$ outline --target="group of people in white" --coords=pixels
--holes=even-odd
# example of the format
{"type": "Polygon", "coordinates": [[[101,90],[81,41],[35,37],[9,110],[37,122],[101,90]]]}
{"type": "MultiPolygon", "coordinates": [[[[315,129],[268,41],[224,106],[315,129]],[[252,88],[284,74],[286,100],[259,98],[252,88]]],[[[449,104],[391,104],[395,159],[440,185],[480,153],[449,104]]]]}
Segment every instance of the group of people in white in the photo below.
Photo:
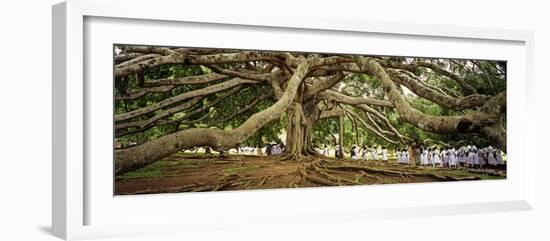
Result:
{"type": "MultiPolygon", "coordinates": [[[[490,145],[483,148],[477,148],[474,144],[465,146],[444,148],[435,147],[425,148],[421,147],[415,150],[407,147],[403,148],[399,148],[395,150],[396,163],[404,165],[409,165],[416,161],[416,164],[423,166],[452,168],[465,167],[480,169],[505,169],[505,164],[503,157],[503,153],[499,148],[495,148],[490,145]],[[413,159],[410,155],[415,155],[413,159]]],[[[352,146],[350,156],[352,160],[373,161],[381,160],[383,163],[387,163],[389,158],[389,153],[386,147],[362,145],[360,149],[356,145],[352,146]]],[[[262,148],[245,146],[236,148],[238,154],[260,155],[278,155],[284,153],[285,147],[282,143],[271,143],[262,148]]],[[[334,146],[334,157],[339,158],[343,158],[343,154],[339,145],[334,146]]],[[[328,146],[325,146],[321,149],[316,149],[325,156],[331,155],[328,146]]],[[[200,148],[193,150],[189,150],[197,152],[200,148]]]]}
{"type": "Polygon", "coordinates": [[[456,168],[460,166],[466,166],[474,168],[497,168],[502,167],[504,163],[501,150],[497,148],[494,148],[490,145],[486,147],[479,149],[474,145],[462,146],[457,149],[453,147],[441,150],[438,148],[429,148],[422,151],[420,158],[420,164],[424,166],[443,167],[456,168]]]}
{"type": "Polygon", "coordinates": [[[265,151],[266,155],[278,155],[283,153],[284,149],[284,145],[280,143],[273,143],[265,146],[265,151]]]}
{"type": "Polygon", "coordinates": [[[246,146],[242,147],[238,147],[237,152],[241,154],[246,154],[255,155],[257,152],[257,148],[255,147],[251,147],[246,146]]]}
{"type": "MultiPolygon", "coordinates": [[[[361,160],[366,161],[367,161],[371,160],[378,161],[378,155],[379,157],[378,148],[374,147],[368,147],[364,145],[362,146],[360,150],[354,145],[351,149],[351,156],[352,160],[358,160],[359,156],[360,153],[361,155],[361,160]]],[[[381,157],[381,160],[386,163],[388,160],[389,154],[388,156],[388,151],[385,147],[383,148],[382,148],[380,153],[381,157]]]]}
{"type": "Polygon", "coordinates": [[[273,155],[278,155],[283,153],[285,149],[285,146],[281,143],[269,143],[263,147],[259,147],[241,146],[236,148],[236,152],[231,153],[250,155],[266,156],[273,155]]]}
{"type": "MultiPolygon", "coordinates": [[[[404,165],[409,165],[416,161],[418,165],[426,166],[452,168],[464,167],[477,168],[485,168],[498,169],[504,166],[503,154],[500,149],[489,146],[479,149],[475,145],[467,146],[443,148],[434,147],[417,149],[416,152],[408,148],[399,148],[395,150],[396,163],[404,165]],[[409,155],[416,155],[414,159],[409,155]]],[[[386,147],[366,146],[364,145],[360,148],[354,145],[350,151],[351,160],[374,161],[382,160],[386,164],[389,158],[389,153],[386,147]]],[[[334,157],[341,158],[340,148],[337,144],[334,149],[334,157]]],[[[324,156],[329,156],[330,152],[328,147],[324,146],[320,151],[324,156]]]]}

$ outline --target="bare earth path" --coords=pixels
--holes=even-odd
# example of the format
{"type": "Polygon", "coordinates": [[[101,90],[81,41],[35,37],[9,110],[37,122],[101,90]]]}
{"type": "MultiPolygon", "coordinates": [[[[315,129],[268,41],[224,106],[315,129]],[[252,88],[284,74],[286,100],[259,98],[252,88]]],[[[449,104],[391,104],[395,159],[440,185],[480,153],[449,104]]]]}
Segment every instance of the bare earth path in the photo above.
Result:
{"type": "Polygon", "coordinates": [[[321,156],[307,158],[299,161],[291,160],[282,161],[280,157],[274,156],[261,157],[257,156],[231,155],[225,157],[197,155],[178,153],[163,160],[138,170],[117,176],[115,180],[115,195],[133,194],[187,192],[285,188],[312,187],[327,186],[379,184],[477,180],[488,179],[506,179],[506,172],[468,170],[464,168],[452,169],[399,165],[391,161],[387,164],[347,160],[338,160],[321,156]]]}

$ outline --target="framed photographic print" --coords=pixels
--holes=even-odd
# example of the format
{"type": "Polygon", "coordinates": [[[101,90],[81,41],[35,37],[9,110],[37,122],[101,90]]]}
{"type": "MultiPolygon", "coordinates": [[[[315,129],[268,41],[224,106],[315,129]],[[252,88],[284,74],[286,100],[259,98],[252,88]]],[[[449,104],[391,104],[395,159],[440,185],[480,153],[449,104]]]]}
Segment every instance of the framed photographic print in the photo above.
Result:
{"type": "Polygon", "coordinates": [[[70,239],[213,230],[245,224],[255,226],[286,225],[303,222],[311,223],[520,210],[532,209],[534,164],[532,131],[529,127],[529,98],[532,67],[532,33],[525,31],[483,29],[340,19],[302,18],[277,14],[265,16],[179,13],[184,3],[165,1],[153,10],[143,3],[135,3],[130,11],[123,1],[81,1],[75,0],[53,6],[53,105],[53,228],[55,236],[70,239]]]}

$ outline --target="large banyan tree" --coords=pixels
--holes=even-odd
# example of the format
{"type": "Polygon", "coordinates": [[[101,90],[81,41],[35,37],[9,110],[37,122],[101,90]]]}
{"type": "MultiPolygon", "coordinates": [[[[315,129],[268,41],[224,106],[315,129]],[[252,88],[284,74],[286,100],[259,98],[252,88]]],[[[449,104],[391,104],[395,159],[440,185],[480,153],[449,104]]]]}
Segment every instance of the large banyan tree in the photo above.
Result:
{"type": "Polygon", "coordinates": [[[429,137],[453,144],[465,139],[490,144],[506,151],[506,63],[501,61],[370,56],[338,54],[161,47],[118,45],[114,47],[115,115],[115,137],[120,140],[131,140],[139,144],[115,150],[115,173],[119,174],[142,167],[185,149],[208,147],[217,151],[225,151],[251,141],[255,143],[278,138],[279,129],[286,133],[284,158],[298,159],[317,154],[314,148],[326,135],[344,147],[344,123],[352,123],[355,143],[361,144],[358,131],[388,145],[402,146],[417,143],[429,137]]]}

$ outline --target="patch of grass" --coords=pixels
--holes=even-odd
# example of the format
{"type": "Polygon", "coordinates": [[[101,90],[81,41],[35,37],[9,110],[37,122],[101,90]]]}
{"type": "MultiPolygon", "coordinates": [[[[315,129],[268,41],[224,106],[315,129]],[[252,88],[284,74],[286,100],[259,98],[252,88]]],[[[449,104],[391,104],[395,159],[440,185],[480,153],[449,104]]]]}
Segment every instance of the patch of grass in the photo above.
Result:
{"type": "Polygon", "coordinates": [[[365,183],[365,181],[364,177],[360,175],[356,175],[355,178],[355,180],[353,181],[360,183],[365,183]]]}
{"type": "Polygon", "coordinates": [[[152,164],[142,168],[122,174],[122,175],[117,176],[117,178],[127,179],[128,178],[136,178],[151,177],[155,177],[162,176],[162,170],[165,166],[166,165],[166,161],[159,161],[152,164]]]}
{"type": "Polygon", "coordinates": [[[190,160],[182,159],[180,160],[163,160],[155,162],[145,167],[119,175],[117,178],[127,179],[128,178],[135,178],[154,177],[158,177],[163,176],[163,171],[169,168],[179,168],[181,167],[186,168],[190,168],[197,167],[201,165],[200,161],[194,160],[190,160]]]}
{"type": "Polygon", "coordinates": [[[224,169],[223,172],[226,174],[233,174],[240,173],[246,171],[250,171],[259,169],[261,168],[257,165],[252,165],[250,166],[236,167],[232,167],[224,169]]]}
{"type": "Polygon", "coordinates": [[[185,159],[182,159],[178,160],[168,160],[162,161],[164,166],[167,167],[197,167],[203,165],[204,165],[205,161],[201,160],[193,160],[185,159]]]}

